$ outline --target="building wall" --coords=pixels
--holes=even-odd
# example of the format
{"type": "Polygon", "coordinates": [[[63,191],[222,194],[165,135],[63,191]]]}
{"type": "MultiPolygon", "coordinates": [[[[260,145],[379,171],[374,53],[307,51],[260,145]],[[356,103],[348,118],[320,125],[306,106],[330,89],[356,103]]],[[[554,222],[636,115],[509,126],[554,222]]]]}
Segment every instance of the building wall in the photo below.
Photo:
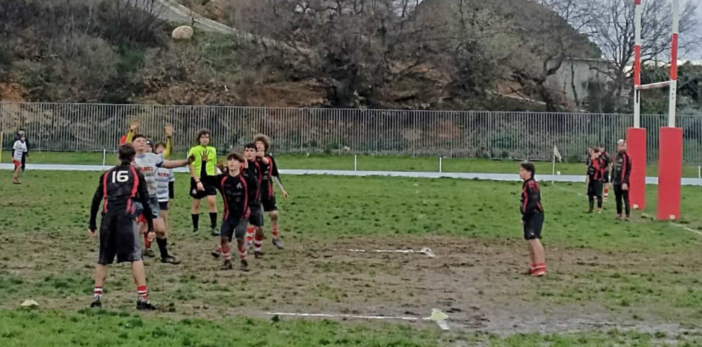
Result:
{"type": "Polygon", "coordinates": [[[579,103],[588,96],[588,84],[592,81],[608,82],[608,77],[601,71],[607,71],[609,62],[596,60],[566,60],[556,74],[549,77],[546,84],[551,88],[564,94],[567,100],[571,102],[576,102],[572,85],[572,81],[575,80],[575,90],[579,103]]]}

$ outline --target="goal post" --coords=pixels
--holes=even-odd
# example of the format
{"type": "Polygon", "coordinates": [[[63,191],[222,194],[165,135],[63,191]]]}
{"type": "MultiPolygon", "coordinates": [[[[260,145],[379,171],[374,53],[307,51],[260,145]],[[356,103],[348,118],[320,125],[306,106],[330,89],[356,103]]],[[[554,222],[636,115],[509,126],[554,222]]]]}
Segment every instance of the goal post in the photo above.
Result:
{"type": "Polygon", "coordinates": [[[659,159],[658,163],[659,175],[657,213],[657,220],[680,219],[680,193],[682,170],[683,130],[675,127],[677,84],[677,61],[680,0],[672,0],[672,27],[670,80],[661,82],[642,85],[641,80],[642,6],[642,0],[634,0],[635,6],[635,50],[634,73],[634,127],[627,129],[627,138],[629,153],[633,162],[633,169],[630,177],[631,193],[631,203],[635,209],[645,209],[645,182],[647,158],[646,151],[646,129],[641,128],[641,116],[640,111],[642,90],[662,88],[669,87],[669,102],[667,126],[659,129],[659,159]]]}

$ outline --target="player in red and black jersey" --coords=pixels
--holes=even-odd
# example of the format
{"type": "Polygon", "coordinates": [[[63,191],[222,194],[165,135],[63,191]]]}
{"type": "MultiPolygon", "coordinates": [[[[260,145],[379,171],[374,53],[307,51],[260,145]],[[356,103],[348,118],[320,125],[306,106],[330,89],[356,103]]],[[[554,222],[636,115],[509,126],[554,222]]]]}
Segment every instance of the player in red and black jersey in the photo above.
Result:
{"type": "Polygon", "coordinates": [[[101,220],[99,240],[100,244],[98,261],[95,272],[95,283],[92,307],[101,307],[101,302],[104,282],[107,276],[108,267],[117,256],[117,262],[130,262],[132,266],[132,272],[137,286],[138,298],[136,306],[138,310],[154,310],[155,306],[149,302],[144,269],[140,248],[140,239],[136,221],[136,213],[135,202],[141,202],[147,219],[149,235],[153,240],[154,232],[152,213],[150,209],[148,189],[143,175],[131,165],[137,153],[131,144],[120,146],[119,153],[120,165],[109,170],[101,176],[98,187],[94,195],[90,212],[89,231],[90,236],[94,239],[97,229],[96,220],[101,201],[104,201],[101,220]]]}
{"type": "Polygon", "coordinates": [[[522,215],[521,222],[524,228],[524,237],[527,241],[530,254],[531,264],[529,274],[535,277],[540,277],[546,275],[545,251],[540,241],[544,220],[544,211],[541,203],[540,190],[538,183],[534,180],[535,168],[532,163],[522,163],[519,172],[520,177],[524,182],[522,188],[520,211],[522,215]]]}
{"type": "MultiPolygon", "coordinates": [[[[241,173],[252,183],[248,186],[249,198],[249,204],[250,214],[248,220],[249,225],[246,230],[246,250],[250,247],[254,239],[254,235],[257,234],[259,240],[263,241],[263,227],[264,223],[263,214],[263,209],[261,203],[260,187],[262,180],[262,173],[259,162],[256,159],[256,146],[252,143],[244,145],[244,159],[246,160],[241,173]]],[[[211,253],[215,258],[220,258],[222,250],[220,245],[217,250],[211,253]]],[[[256,258],[261,258],[263,254],[259,251],[254,253],[256,258]]]]}
{"type": "Polygon", "coordinates": [[[250,200],[249,189],[254,187],[258,184],[255,178],[243,174],[241,169],[245,163],[243,157],[236,153],[230,153],[227,159],[227,166],[219,168],[224,172],[216,177],[217,189],[219,189],[224,201],[224,213],[220,237],[220,241],[221,251],[224,258],[224,263],[221,269],[226,270],[232,269],[231,252],[229,244],[235,236],[241,261],[241,271],[248,271],[247,252],[244,239],[250,213],[250,208],[249,204],[250,200]]]}
{"type": "Polygon", "coordinates": [[[611,177],[616,199],[617,211],[617,219],[622,220],[622,203],[623,201],[626,219],[628,222],[630,215],[629,186],[630,182],[630,176],[632,168],[632,163],[627,151],[627,145],[625,140],[619,140],[617,147],[618,152],[613,161],[611,177]]]}
{"type": "MultiPolygon", "coordinates": [[[[270,141],[268,137],[264,135],[257,135],[254,139],[257,151],[257,159],[262,171],[261,198],[264,211],[269,213],[271,218],[271,223],[272,239],[273,245],[279,249],[283,249],[283,245],[279,233],[279,215],[273,185],[274,180],[281,191],[284,198],[288,198],[288,194],[281,182],[278,168],[274,159],[268,152],[270,148],[270,141]]],[[[255,249],[260,253],[262,245],[262,237],[261,240],[254,240],[255,249]]]]}
{"type": "Polygon", "coordinates": [[[604,176],[604,172],[605,164],[599,155],[601,154],[599,148],[592,148],[590,152],[591,156],[588,162],[588,166],[586,179],[587,189],[587,193],[589,201],[589,209],[587,213],[593,213],[594,207],[594,201],[596,197],[597,199],[598,213],[601,213],[603,200],[602,195],[604,176]]]}
{"type": "Polygon", "coordinates": [[[600,158],[602,159],[604,165],[603,170],[603,198],[606,202],[608,198],[608,194],[610,187],[610,166],[612,162],[612,159],[609,153],[606,151],[604,143],[599,145],[600,154],[600,158]]]}
{"type": "MultiPolygon", "coordinates": [[[[263,228],[264,224],[263,209],[261,201],[261,186],[263,183],[263,172],[261,168],[261,164],[256,160],[257,154],[256,144],[250,143],[245,145],[244,150],[244,156],[246,160],[246,167],[243,173],[256,179],[257,185],[254,189],[250,189],[250,204],[251,214],[249,218],[249,226],[247,229],[246,243],[247,249],[254,242],[254,234],[258,235],[259,243],[262,243],[264,232],[263,228]]],[[[260,258],[263,254],[260,252],[255,252],[255,256],[260,258]]]]}

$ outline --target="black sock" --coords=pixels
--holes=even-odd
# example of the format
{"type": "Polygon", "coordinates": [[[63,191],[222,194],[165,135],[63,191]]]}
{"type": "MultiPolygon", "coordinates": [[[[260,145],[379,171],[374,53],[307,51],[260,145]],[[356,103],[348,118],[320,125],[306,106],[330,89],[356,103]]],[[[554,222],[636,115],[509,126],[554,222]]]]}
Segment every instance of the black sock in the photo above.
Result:
{"type": "Polygon", "coordinates": [[[214,213],[209,213],[210,219],[211,221],[211,225],[213,229],[217,227],[217,214],[216,212],[214,213]]]}
{"type": "Polygon", "coordinates": [[[164,239],[157,238],[157,241],[156,239],[160,252],[162,260],[168,257],[167,242],[167,238],[162,238],[164,239]]]}
{"type": "Polygon", "coordinates": [[[193,226],[194,229],[197,230],[199,229],[199,214],[191,214],[193,226]]]}
{"type": "Polygon", "coordinates": [[[594,206],[594,200],[593,196],[588,196],[589,200],[589,210],[592,211],[594,206]]]}

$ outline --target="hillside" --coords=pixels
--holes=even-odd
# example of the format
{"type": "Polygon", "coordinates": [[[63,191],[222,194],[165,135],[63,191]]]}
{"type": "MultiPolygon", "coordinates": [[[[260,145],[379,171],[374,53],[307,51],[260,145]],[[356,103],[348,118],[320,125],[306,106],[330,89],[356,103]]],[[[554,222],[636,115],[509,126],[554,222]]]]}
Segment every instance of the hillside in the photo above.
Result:
{"type": "Polygon", "coordinates": [[[191,41],[173,42],[168,35],[176,25],[157,20],[157,9],[149,13],[132,6],[133,1],[90,0],[79,2],[57,2],[48,0],[0,3],[0,100],[34,101],[188,104],[299,107],[342,107],[448,109],[537,109],[543,106],[501,98],[499,90],[519,88],[522,92],[555,108],[564,101],[543,88],[544,67],[553,68],[562,56],[589,57],[597,54],[590,44],[545,8],[526,0],[501,0],[488,3],[476,0],[427,0],[415,9],[394,7],[401,2],[389,1],[362,9],[353,8],[350,1],[333,1],[344,6],[331,7],[323,1],[305,7],[278,7],[270,0],[251,1],[245,0],[181,1],[203,15],[261,37],[271,38],[319,54],[314,59],[307,54],[279,50],[261,43],[245,41],[227,35],[197,32],[191,41]]]}

